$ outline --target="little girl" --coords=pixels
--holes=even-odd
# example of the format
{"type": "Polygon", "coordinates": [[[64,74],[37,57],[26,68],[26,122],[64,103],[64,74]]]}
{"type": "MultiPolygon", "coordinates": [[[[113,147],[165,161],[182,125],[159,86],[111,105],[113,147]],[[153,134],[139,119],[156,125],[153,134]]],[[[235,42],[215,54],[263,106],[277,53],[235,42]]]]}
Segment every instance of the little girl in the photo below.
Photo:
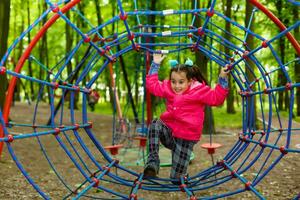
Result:
{"type": "MultiPolygon", "coordinates": [[[[228,87],[227,74],[226,70],[222,67],[219,77],[219,82],[213,90],[207,85],[205,80],[201,74],[199,68],[193,64],[190,59],[184,64],[175,64],[170,71],[169,80],[158,81],[158,71],[160,64],[165,57],[165,55],[153,54],[153,62],[146,78],[146,84],[147,90],[155,96],[166,98],[166,111],[160,117],[160,119],[154,120],[150,125],[148,134],[149,152],[148,158],[144,170],[144,177],[156,177],[159,171],[160,162],[159,157],[159,141],[167,148],[172,151],[172,166],[169,178],[178,180],[181,176],[185,176],[190,159],[191,152],[193,151],[193,147],[200,139],[202,132],[204,117],[204,110],[206,105],[213,106],[217,106],[223,104],[228,93],[228,87]]],[[[178,184],[178,181],[171,181],[175,184],[178,184]]]]}

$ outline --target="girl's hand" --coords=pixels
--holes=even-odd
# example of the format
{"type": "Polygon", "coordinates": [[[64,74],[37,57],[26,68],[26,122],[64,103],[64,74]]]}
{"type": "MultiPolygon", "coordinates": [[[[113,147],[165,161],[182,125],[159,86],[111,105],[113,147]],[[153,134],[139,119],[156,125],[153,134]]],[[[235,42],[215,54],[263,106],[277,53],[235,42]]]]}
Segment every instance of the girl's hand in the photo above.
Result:
{"type": "Polygon", "coordinates": [[[160,65],[163,60],[166,56],[162,54],[153,54],[153,62],[160,65]]]}
{"type": "Polygon", "coordinates": [[[228,67],[222,67],[220,71],[220,72],[219,76],[223,78],[226,78],[227,77],[229,72],[231,71],[226,68],[228,67]]]}

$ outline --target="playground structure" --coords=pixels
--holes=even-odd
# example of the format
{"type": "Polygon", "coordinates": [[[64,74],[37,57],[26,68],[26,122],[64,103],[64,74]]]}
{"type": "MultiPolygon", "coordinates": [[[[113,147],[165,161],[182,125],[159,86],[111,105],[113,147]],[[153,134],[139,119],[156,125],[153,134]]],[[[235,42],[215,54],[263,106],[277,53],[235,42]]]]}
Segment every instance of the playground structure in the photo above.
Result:
{"type": "MultiPolygon", "coordinates": [[[[218,11],[216,1],[212,0],[208,8],[198,9],[196,2],[193,10],[163,10],[151,11],[138,8],[135,0],[136,9],[132,11],[123,7],[122,1],[117,1],[120,14],[100,25],[94,25],[75,8],[82,1],[78,0],[54,3],[50,1],[46,1],[49,6],[48,10],[29,27],[10,47],[0,63],[0,74],[7,74],[10,79],[4,110],[0,113],[1,126],[0,133],[1,150],[4,142],[17,165],[25,177],[41,196],[46,199],[52,198],[35,181],[36,176],[31,176],[22,165],[14,151],[13,144],[28,139],[35,139],[38,145],[37,151],[42,151],[42,158],[46,159],[57,177],[66,190],[65,198],[71,197],[77,199],[82,197],[103,198],[112,195],[111,199],[137,199],[139,193],[145,191],[184,191],[189,199],[198,199],[197,192],[224,184],[238,181],[241,185],[236,190],[224,193],[218,193],[213,196],[200,197],[204,199],[222,198],[249,191],[259,198],[265,199],[256,188],[260,182],[280,161],[288,153],[299,154],[300,150],[290,146],[293,135],[297,130],[293,127],[292,117],[295,93],[300,84],[293,81],[287,68],[299,60],[300,50],[299,44],[290,32],[300,25],[300,21],[296,21],[292,26],[287,27],[264,6],[255,0],[250,1],[255,7],[251,16],[258,14],[265,15],[266,19],[273,21],[280,31],[274,37],[266,38],[239,24],[218,11]],[[113,63],[117,62],[121,55],[134,54],[144,55],[149,68],[150,54],[155,53],[171,54],[179,51],[199,51],[213,61],[217,67],[228,67],[231,71],[231,75],[239,89],[243,108],[242,128],[241,133],[235,144],[225,157],[215,165],[190,177],[182,178],[182,184],[178,186],[171,184],[170,179],[163,178],[151,179],[143,179],[143,174],[125,167],[110,155],[104,148],[93,131],[87,110],[87,98],[95,81],[100,78],[103,70],[113,63]],[[38,65],[34,55],[34,49],[46,32],[51,30],[59,20],[67,24],[82,38],[67,56],[63,58],[53,67],[38,65]],[[31,122],[24,121],[13,123],[9,123],[10,110],[17,79],[29,81],[40,86],[39,92],[31,122]],[[75,187],[68,183],[52,161],[47,151],[47,145],[43,143],[43,137],[53,137],[69,158],[69,162],[75,166],[75,170],[82,175],[82,183],[75,187]],[[190,26],[166,25],[162,27],[156,27],[156,32],[146,31],[156,25],[142,22],[142,16],[154,15],[167,18],[169,17],[189,14],[193,16],[190,26]],[[19,42],[24,39],[27,33],[35,30],[36,34],[30,45],[25,49],[14,70],[7,69],[4,64],[19,42]],[[274,41],[285,36],[299,57],[283,63],[273,46],[274,41]],[[276,94],[287,90],[290,99],[289,122],[286,127],[281,125],[281,119],[276,100],[276,94]],[[45,88],[50,89],[49,123],[39,120],[39,108],[45,88]],[[43,66],[48,74],[44,79],[29,76],[20,72],[27,62],[35,63],[39,67],[43,66]],[[80,55],[85,51],[80,64],[76,66],[72,74],[79,73],[72,83],[69,77],[65,76],[67,64],[76,56],[80,55]],[[88,24],[90,29],[86,31],[80,30],[64,13],[75,12],[88,24]],[[100,30],[117,22],[123,25],[123,29],[116,35],[100,35],[100,30]],[[70,109],[61,108],[55,112],[56,103],[54,97],[56,93],[61,94],[61,102],[64,106],[66,92],[70,92],[70,109]],[[213,23],[214,19],[222,20],[230,23],[240,35],[233,35],[213,23]],[[80,97],[82,102],[82,119],[76,119],[74,113],[74,98],[77,93],[80,97]],[[278,65],[273,69],[267,69],[262,61],[263,54],[271,54],[278,65]],[[287,83],[278,86],[272,83],[271,77],[279,71],[282,73],[287,83]],[[261,129],[256,129],[253,110],[255,97],[258,101],[257,106],[258,110],[256,114],[262,118],[261,129]],[[249,36],[253,36],[256,46],[252,49],[245,42],[249,36]],[[272,129],[273,114],[280,125],[280,129],[272,129]],[[148,43],[143,37],[155,37],[161,39],[154,43],[148,43]],[[17,134],[10,134],[16,131],[15,127],[25,127],[28,132],[21,132],[17,134]],[[195,18],[201,18],[203,22],[200,27],[194,26],[195,18]],[[256,171],[256,176],[252,178],[245,176],[249,170],[256,171]],[[48,14],[50,18],[39,30],[38,26],[48,14]],[[127,189],[111,189],[108,184],[116,184],[127,189]],[[216,46],[228,48],[232,54],[228,55],[216,46]],[[84,84],[83,80],[89,74],[93,74],[88,83],[84,84]],[[86,146],[85,135],[92,142],[93,146],[86,146]],[[234,42],[226,40],[223,34],[230,36],[234,42]],[[205,41],[205,36],[212,40],[211,45],[205,41]],[[180,36],[180,43],[171,43],[172,39],[177,41],[180,36]],[[253,78],[247,77],[246,70],[250,72],[253,78]],[[94,190],[102,190],[104,193],[95,193],[94,190]],[[255,66],[255,71],[250,67],[250,63],[255,66]],[[120,50],[114,50],[116,46],[121,46],[120,50]],[[101,62],[101,68],[94,67],[101,62]],[[112,169],[117,169],[118,173],[112,169]]],[[[295,193],[295,199],[299,198],[299,194],[295,193]]]]}

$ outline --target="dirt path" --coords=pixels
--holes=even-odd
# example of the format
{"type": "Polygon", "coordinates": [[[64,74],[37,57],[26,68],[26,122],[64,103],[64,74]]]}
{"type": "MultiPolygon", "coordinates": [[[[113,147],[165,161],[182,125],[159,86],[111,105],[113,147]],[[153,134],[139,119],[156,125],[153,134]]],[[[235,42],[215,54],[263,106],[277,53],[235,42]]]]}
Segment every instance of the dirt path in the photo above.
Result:
{"type": "MultiPolygon", "coordinates": [[[[66,189],[57,178],[51,169],[43,154],[36,138],[17,140],[11,144],[18,158],[30,175],[39,185],[43,191],[54,199],[62,199],[66,193],[66,189]]],[[[300,193],[300,154],[288,153],[281,160],[255,187],[265,198],[270,199],[282,200],[289,199],[300,193]]],[[[27,182],[14,163],[5,146],[0,163],[0,199],[8,200],[13,199],[41,199],[37,192],[27,182]]],[[[72,188],[76,188],[83,180],[81,175],[52,135],[40,138],[49,157],[62,177],[72,188]]],[[[92,130],[99,141],[104,145],[111,143],[111,135],[112,117],[93,114],[91,113],[88,118],[94,122],[92,130]]],[[[209,136],[204,135],[201,142],[194,148],[195,158],[189,167],[189,174],[192,176],[212,165],[210,155],[200,147],[201,144],[209,141],[209,136]]],[[[234,130],[226,130],[232,134],[219,134],[214,136],[213,141],[224,145],[219,149],[214,155],[214,160],[221,160],[231,149],[238,139],[238,133],[234,130]]],[[[264,153],[253,166],[241,174],[247,180],[254,180],[259,169],[269,167],[275,159],[279,156],[278,152],[273,153],[267,162],[266,158],[271,149],[265,148],[264,153]],[[262,165],[266,160],[265,166],[262,165]]],[[[240,188],[244,188],[244,184],[239,179],[233,179],[227,183],[213,188],[196,192],[197,197],[233,191],[240,188]]],[[[161,193],[163,192],[151,192],[142,190],[138,192],[139,199],[156,200],[166,199],[175,200],[179,200],[186,199],[186,194],[181,192],[161,193]]],[[[11,118],[18,122],[32,122],[31,116],[32,111],[32,107],[18,103],[12,110],[11,118]]],[[[249,155],[251,143],[248,148],[232,167],[243,169],[257,154],[253,153],[249,155]],[[246,160],[245,165],[241,166],[247,155],[249,156],[246,160]]],[[[86,136],[85,132],[80,132],[80,135],[90,150],[101,163],[101,155],[86,136]]],[[[258,199],[251,190],[226,199],[258,199]]],[[[119,191],[129,194],[129,189],[110,183],[101,182],[105,187],[119,191]]],[[[39,123],[46,123],[49,110],[46,108],[41,108],[38,119],[39,123]]],[[[292,134],[291,148],[297,148],[296,146],[300,141],[300,134],[292,134]]],[[[159,177],[168,177],[170,168],[168,167],[161,167],[159,177]]],[[[30,129],[13,127],[10,131],[15,133],[26,132],[30,132],[30,129]]],[[[91,167],[91,171],[96,169],[85,155],[83,155],[86,165],[91,167]]],[[[129,166],[129,168],[139,172],[143,171],[143,166],[129,166]]],[[[75,141],[75,137],[70,137],[74,142],[75,148],[80,149],[80,147],[75,141]]],[[[271,142],[277,137],[277,133],[269,136],[271,142]]],[[[101,196],[103,192],[99,190],[92,194],[101,196]]],[[[223,174],[231,175],[229,171],[224,170],[223,174]]],[[[75,115],[80,119],[80,112],[75,115]]],[[[123,176],[120,171],[118,175],[123,176]]],[[[69,115],[64,117],[68,119],[69,115]]],[[[66,139],[62,140],[67,143],[66,139]]],[[[103,165],[108,163],[103,162],[103,165]]]]}
{"type": "MultiPolygon", "coordinates": [[[[286,118],[282,117],[278,118],[278,116],[274,115],[272,117],[271,129],[279,129],[280,127],[284,128],[288,128],[288,126],[289,120],[286,118]]],[[[294,129],[300,129],[300,123],[293,120],[291,125],[292,125],[293,130],[294,129]]],[[[265,124],[268,125],[269,125],[268,121],[267,121],[269,117],[269,115],[267,114],[265,114],[265,124]]],[[[263,119],[260,117],[258,117],[258,120],[261,122],[263,122],[263,119]]]]}

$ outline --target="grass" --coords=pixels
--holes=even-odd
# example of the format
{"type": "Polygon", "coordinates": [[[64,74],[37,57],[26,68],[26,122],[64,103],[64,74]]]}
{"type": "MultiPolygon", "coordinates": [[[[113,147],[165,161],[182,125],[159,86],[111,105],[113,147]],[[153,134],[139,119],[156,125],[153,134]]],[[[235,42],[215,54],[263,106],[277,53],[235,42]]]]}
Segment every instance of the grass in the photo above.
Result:
{"type": "MultiPolygon", "coordinates": [[[[96,113],[104,115],[113,115],[113,110],[110,102],[106,102],[102,103],[97,103],[95,106],[94,114],[95,113],[96,113]]],[[[88,107],[88,111],[91,112],[92,112],[89,106],[88,107]]]]}
{"type": "MultiPolygon", "coordinates": [[[[224,106],[220,107],[213,107],[213,113],[216,127],[223,128],[229,128],[238,129],[242,127],[242,114],[241,109],[237,108],[236,109],[236,113],[234,114],[229,114],[226,112],[226,108],[227,107],[224,106]]],[[[94,113],[105,115],[113,115],[113,110],[112,110],[110,102],[106,102],[104,103],[100,103],[96,104],[94,113]]],[[[130,108],[126,113],[123,114],[129,119],[133,119],[133,114],[130,108]]],[[[155,115],[159,116],[159,113],[157,113],[158,112],[162,112],[164,109],[157,108],[157,112],[156,111],[155,115]]],[[[121,109],[124,109],[125,105],[121,105],[121,109]]],[[[91,112],[90,108],[88,108],[88,111],[91,112]]],[[[141,115],[139,112],[139,116],[141,115]]]]}
{"type": "MultiPolygon", "coordinates": [[[[280,118],[283,118],[288,119],[289,117],[289,111],[287,110],[283,110],[279,111],[277,107],[276,109],[273,104],[272,109],[272,115],[277,117],[277,111],[278,113],[280,118]]],[[[293,121],[300,122],[300,116],[296,116],[296,107],[294,107],[293,110],[293,121]]],[[[269,114],[269,108],[267,103],[263,108],[264,110],[264,114],[269,114]]],[[[261,111],[260,107],[257,107],[257,111],[258,117],[261,117],[261,111]]]]}
{"type": "Polygon", "coordinates": [[[213,114],[215,122],[215,126],[221,128],[227,128],[238,129],[242,128],[242,113],[241,109],[237,108],[236,109],[236,113],[232,114],[227,113],[226,111],[226,107],[224,106],[220,107],[213,107],[213,114]]]}
{"type": "MultiPolygon", "coordinates": [[[[226,110],[226,106],[223,106],[219,107],[213,107],[213,113],[215,122],[215,126],[219,128],[224,128],[241,129],[242,127],[242,109],[238,107],[234,108],[236,109],[236,113],[232,114],[227,113],[226,110]]],[[[96,104],[94,113],[105,115],[113,115],[113,111],[111,107],[111,103],[109,102],[103,102],[105,103],[100,103],[96,104]]],[[[123,104],[122,103],[121,107],[123,114],[126,118],[133,119],[133,113],[130,106],[127,105],[127,108],[125,113],[124,111],[125,105],[123,104]]],[[[155,117],[159,117],[160,113],[164,111],[164,105],[162,101],[160,104],[158,104],[157,108],[154,113],[155,117]]],[[[288,120],[289,115],[288,111],[280,111],[279,115],[280,115],[281,118],[287,118],[288,120]]],[[[300,116],[294,116],[293,120],[300,123],[300,116]]],[[[268,107],[264,107],[264,113],[268,113],[269,111],[268,107]]],[[[257,110],[259,117],[261,114],[261,112],[259,108],[257,110]]],[[[273,108],[273,115],[275,114],[276,116],[276,110],[277,109],[273,108]]],[[[139,108],[139,116],[141,119],[141,108],[139,108]]],[[[88,108],[88,111],[91,112],[90,108],[88,108]]]]}
{"type": "MultiPolygon", "coordinates": [[[[283,117],[288,119],[289,117],[289,112],[287,111],[280,111],[279,115],[282,117],[283,117]]],[[[298,116],[294,115],[293,120],[297,122],[300,122],[300,116],[298,116]]]]}

